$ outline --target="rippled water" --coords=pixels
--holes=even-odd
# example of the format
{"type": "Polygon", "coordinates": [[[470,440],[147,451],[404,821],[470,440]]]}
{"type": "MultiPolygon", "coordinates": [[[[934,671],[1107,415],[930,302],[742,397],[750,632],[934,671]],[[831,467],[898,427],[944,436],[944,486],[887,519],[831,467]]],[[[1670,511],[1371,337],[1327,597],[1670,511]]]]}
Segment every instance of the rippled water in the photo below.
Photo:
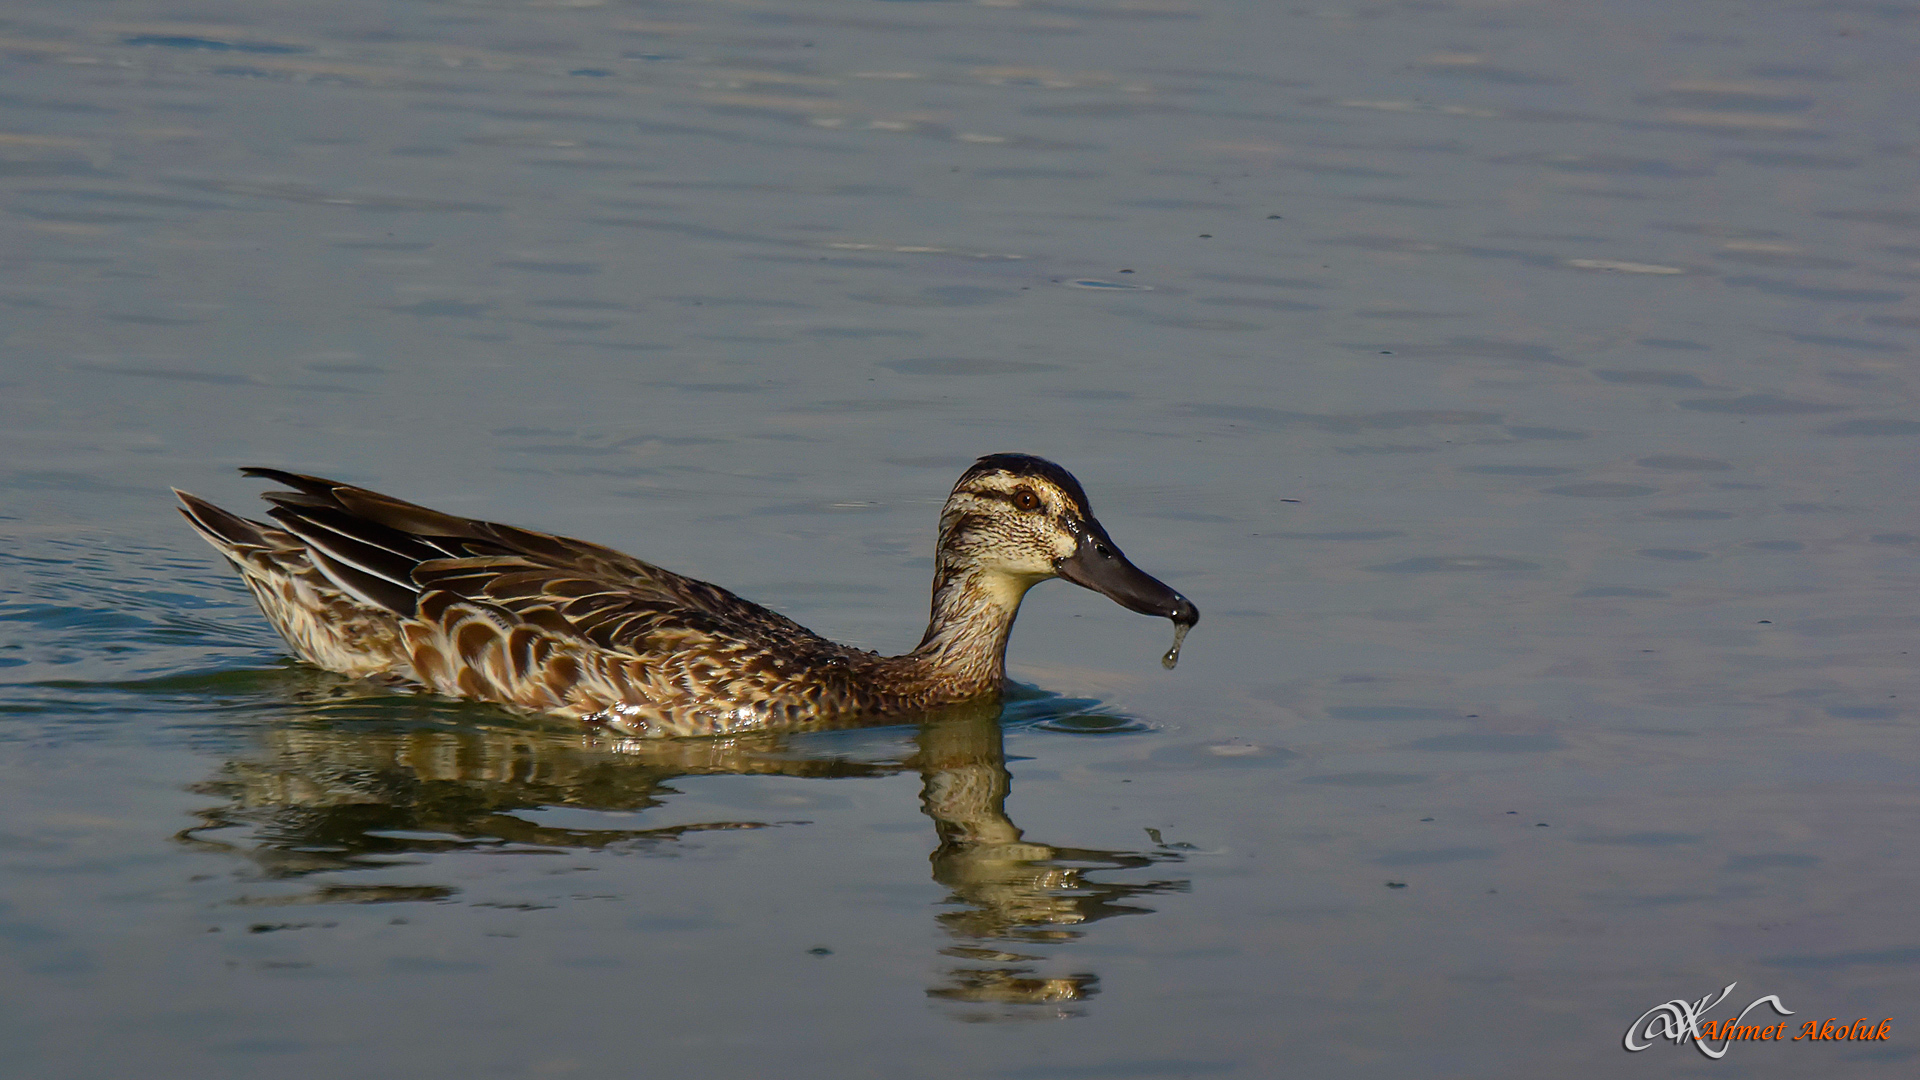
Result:
{"type": "Polygon", "coordinates": [[[1920,983],[1917,859],[1915,384],[1920,256],[1912,3],[1445,2],[1300,5],[1195,0],[180,4],[23,0],[0,12],[0,341],[0,1075],[1078,1077],[1614,1075],[1623,1067],[1768,1076],[1888,1076],[1911,1067],[1920,983]],[[1020,690],[1003,715],[821,735],[632,747],[462,704],[388,695],[291,664],[235,580],[169,510],[168,484],[244,508],[243,463],[331,474],[445,509],[584,536],[735,589],[841,641],[898,652],[919,637],[938,502],[975,455],[1045,453],[1076,471],[1119,544],[1207,613],[1174,673],[1159,667],[1167,627],[1062,584],[1032,594],[1011,651],[1020,690]],[[1893,1018],[1888,1041],[1621,1049],[1634,1016],[1738,982],[1729,1009],[1771,993],[1802,1019],[1893,1018]]]}

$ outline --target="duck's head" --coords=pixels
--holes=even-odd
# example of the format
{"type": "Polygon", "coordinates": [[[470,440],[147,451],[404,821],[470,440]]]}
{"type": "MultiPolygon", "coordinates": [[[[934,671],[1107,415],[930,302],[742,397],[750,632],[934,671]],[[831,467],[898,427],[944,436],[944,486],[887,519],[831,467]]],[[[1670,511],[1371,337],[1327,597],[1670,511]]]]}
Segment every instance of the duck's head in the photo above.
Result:
{"type": "Polygon", "coordinates": [[[1196,606],[1175,590],[1132,565],[1093,514],[1083,487],[1067,470],[1045,459],[1025,454],[995,454],[980,458],[957,482],[942,512],[938,560],[942,578],[970,572],[980,575],[984,587],[1009,597],[1016,608],[1020,595],[1037,582],[1057,576],[1102,594],[1135,612],[1169,618],[1180,627],[1190,627],[1199,620],[1196,606]]]}

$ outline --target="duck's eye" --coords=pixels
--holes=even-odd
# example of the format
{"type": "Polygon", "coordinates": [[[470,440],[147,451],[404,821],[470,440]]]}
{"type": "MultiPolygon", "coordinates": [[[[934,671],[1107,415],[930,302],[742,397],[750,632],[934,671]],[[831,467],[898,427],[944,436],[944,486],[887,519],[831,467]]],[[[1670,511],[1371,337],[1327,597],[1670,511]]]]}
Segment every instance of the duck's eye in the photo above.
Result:
{"type": "Polygon", "coordinates": [[[1034,492],[1028,489],[1023,488],[1016,491],[1013,497],[1013,503],[1018,510],[1029,511],[1037,510],[1040,506],[1040,500],[1034,492]]]}

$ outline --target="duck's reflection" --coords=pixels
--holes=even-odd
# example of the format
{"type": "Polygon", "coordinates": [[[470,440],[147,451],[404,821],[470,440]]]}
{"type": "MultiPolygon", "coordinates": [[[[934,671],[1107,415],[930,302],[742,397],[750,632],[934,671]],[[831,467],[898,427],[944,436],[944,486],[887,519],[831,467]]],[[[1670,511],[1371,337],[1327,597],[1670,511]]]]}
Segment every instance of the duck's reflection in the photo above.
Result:
{"type": "MultiPolygon", "coordinates": [[[[1165,849],[1144,853],[1063,847],[1026,840],[1004,811],[1011,785],[997,708],[924,718],[911,745],[895,742],[853,757],[831,742],[773,735],[713,740],[617,740],[508,724],[406,723],[394,714],[409,707],[392,702],[375,711],[326,709],[265,727],[265,754],[236,755],[202,791],[222,798],[182,840],[243,855],[267,878],[298,878],[319,872],[392,867],[408,855],[461,850],[578,850],[670,844],[689,832],[767,827],[775,822],[738,820],[638,829],[573,828],[537,822],[565,816],[530,812],[569,808],[598,811],[643,811],[673,797],[676,776],[754,774],[815,778],[881,776],[917,770],[922,778],[922,809],[934,822],[933,878],[950,892],[936,920],[955,941],[941,952],[953,959],[928,995],[975,1006],[1052,1005],[1036,1014],[1072,1015],[1071,1005],[1098,992],[1094,973],[1039,977],[1035,964],[1044,958],[1021,950],[1073,941],[1100,919],[1152,910],[1126,902],[1137,896],[1187,888],[1184,879],[1123,883],[1096,879],[1095,871],[1139,870],[1180,856],[1165,849]]],[[[283,902],[361,902],[444,899],[457,890],[431,885],[330,884],[283,902]]],[[[975,1009],[965,1019],[1023,1015],[1023,1009],[975,1009]]]]}
{"type": "MultiPolygon", "coordinates": [[[[1116,915],[1146,913],[1152,910],[1123,903],[1128,897],[1186,888],[1185,880],[1124,884],[1088,878],[1088,870],[1145,867],[1171,856],[1061,847],[1026,840],[1003,810],[1012,783],[1004,758],[1003,733],[995,716],[942,719],[921,725],[914,763],[923,777],[922,808],[933,819],[940,844],[931,855],[934,879],[949,889],[952,909],[936,917],[951,935],[967,943],[1053,943],[1079,938],[1083,925],[1116,915]]],[[[996,965],[948,970],[948,984],[928,990],[932,997],[979,1003],[1075,1002],[1097,993],[1098,977],[1090,973],[1036,979],[1027,964],[1042,958],[964,943],[945,950],[947,955],[996,965]]]]}

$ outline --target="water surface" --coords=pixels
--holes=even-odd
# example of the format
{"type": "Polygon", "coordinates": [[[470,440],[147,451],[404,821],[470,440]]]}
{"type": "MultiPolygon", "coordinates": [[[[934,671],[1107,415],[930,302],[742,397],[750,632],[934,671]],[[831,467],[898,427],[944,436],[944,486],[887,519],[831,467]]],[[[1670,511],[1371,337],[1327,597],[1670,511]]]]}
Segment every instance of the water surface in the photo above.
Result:
{"type": "Polygon", "coordinates": [[[1920,268],[1913,4],[990,2],[63,4],[24,0],[0,15],[0,305],[0,1074],[19,1076],[451,1076],[1149,1077],[1617,1075],[1620,1069],[1863,1078],[1911,1069],[1920,981],[1917,881],[1915,382],[1920,268]],[[1173,673],[1159,667],[1167,626],[1060,583],[1032,594],[1011,649],[1019,691],[1006,713],[834,734],[632,747],[458,703],[386,695],[291,664],[234,579],[168,509],[168,484],[245,508],[244,463],[332,475],[434,506],[594,539],[736,590],[840,641],[897,652],[919,638],[938,502],[976,455],[1039,452],[1073,469],[1128,554],[1207,612],[1173,673]],[[1888,1042],[1621,1050],[1634,1016],[1738,982],[1738,1004],[1774,993],[1801,1019],[1893,1018],[1888,1042]]]}

